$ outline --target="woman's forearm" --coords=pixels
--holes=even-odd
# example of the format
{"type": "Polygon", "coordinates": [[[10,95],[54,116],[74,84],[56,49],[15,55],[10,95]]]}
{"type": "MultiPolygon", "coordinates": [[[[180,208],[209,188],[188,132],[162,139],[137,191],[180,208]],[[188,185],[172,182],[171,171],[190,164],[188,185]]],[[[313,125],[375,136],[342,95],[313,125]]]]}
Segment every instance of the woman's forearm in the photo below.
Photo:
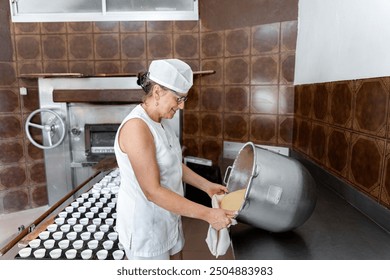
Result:
{"type": "Polygon", "coordinates": [[[210,218],[210,208],[197,203],[193,202],[178,194],[174,192],[163,187],[156,187],[152,193],[145,193],[148,200],[165,209],[176,214],[183,216],[199,219],[209,222],[210,218]]]}
{"type": "Polygon", "coordinates": [[[183,172],[183,180],[184,182],[193,186],[201,190],[206,191],[208,186],[211,182],[209,181],[205,178],[199,175],[193,171],[187,166],[184,164],[182,164],[183,172]]]}

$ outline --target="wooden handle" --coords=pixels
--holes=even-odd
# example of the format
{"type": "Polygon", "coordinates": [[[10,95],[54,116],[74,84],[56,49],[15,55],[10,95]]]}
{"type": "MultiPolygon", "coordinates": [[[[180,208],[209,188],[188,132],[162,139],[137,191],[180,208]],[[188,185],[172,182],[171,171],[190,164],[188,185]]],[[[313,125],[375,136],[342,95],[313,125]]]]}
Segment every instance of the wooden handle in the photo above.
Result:
{"type": "Polygon", "coordinates": [[[214,70],[206,70],[202,71],[194,71],[193,74],[196,75],[212,74],[216,73],[216,71],[214,70]]]}

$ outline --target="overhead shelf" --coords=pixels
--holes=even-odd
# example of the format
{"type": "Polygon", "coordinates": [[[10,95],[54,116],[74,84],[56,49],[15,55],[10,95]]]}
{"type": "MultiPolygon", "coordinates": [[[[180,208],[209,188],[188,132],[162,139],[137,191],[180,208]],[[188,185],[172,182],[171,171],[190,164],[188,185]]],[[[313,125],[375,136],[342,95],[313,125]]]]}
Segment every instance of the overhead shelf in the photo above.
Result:
{"type": "MultiPolygon", "coordinates": [[[[137,77],[137,74],[133,73],[105,73],[89,75],[84,74],[80,73],[30,73],[28,74],[23,74],[19,75],[19,78],[26,79],[48,78],[81,78],[102,77],[137,77]]],[[[201,71],[193,71],[194,76],[195,75],[208,75],[213,74],[217,71],[213,70],[203,70],[201,71]]]]}

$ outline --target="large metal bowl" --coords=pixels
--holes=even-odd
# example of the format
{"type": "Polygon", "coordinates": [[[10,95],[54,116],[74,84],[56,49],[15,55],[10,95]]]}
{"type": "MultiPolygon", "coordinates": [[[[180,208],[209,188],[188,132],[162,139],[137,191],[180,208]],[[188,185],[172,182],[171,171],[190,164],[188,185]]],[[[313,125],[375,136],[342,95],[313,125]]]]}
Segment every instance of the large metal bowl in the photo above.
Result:
{"type": "Polygon", "coordinates": [[[242,189],[246,189],[245,198],[238,212],[237,221],[252,225],[252,226],[274,232],[283,232],[291,230],[300,226],[310,217],[315,207],[316,201],[316,187],[315,182],[311,175],[301,163],[294,159],[254,145],[252,142],[247,142],[240,150],[232,166],[227,169],[225,177],[225,181],[230,192],[242,189]]]}

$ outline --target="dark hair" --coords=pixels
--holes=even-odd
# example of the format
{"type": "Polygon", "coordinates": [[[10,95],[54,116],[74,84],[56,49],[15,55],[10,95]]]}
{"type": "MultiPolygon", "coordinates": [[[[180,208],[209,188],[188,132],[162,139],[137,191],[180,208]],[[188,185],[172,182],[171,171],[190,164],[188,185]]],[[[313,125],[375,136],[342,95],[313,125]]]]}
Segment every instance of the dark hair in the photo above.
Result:
{"type": "Polygon", "coordinates": [[[153,85],[152,81],[149,78],[149,72],[139,72],[137,76],[137,84],[142,87],[143,90],[147,93],[149,93],[153,85]]]}

